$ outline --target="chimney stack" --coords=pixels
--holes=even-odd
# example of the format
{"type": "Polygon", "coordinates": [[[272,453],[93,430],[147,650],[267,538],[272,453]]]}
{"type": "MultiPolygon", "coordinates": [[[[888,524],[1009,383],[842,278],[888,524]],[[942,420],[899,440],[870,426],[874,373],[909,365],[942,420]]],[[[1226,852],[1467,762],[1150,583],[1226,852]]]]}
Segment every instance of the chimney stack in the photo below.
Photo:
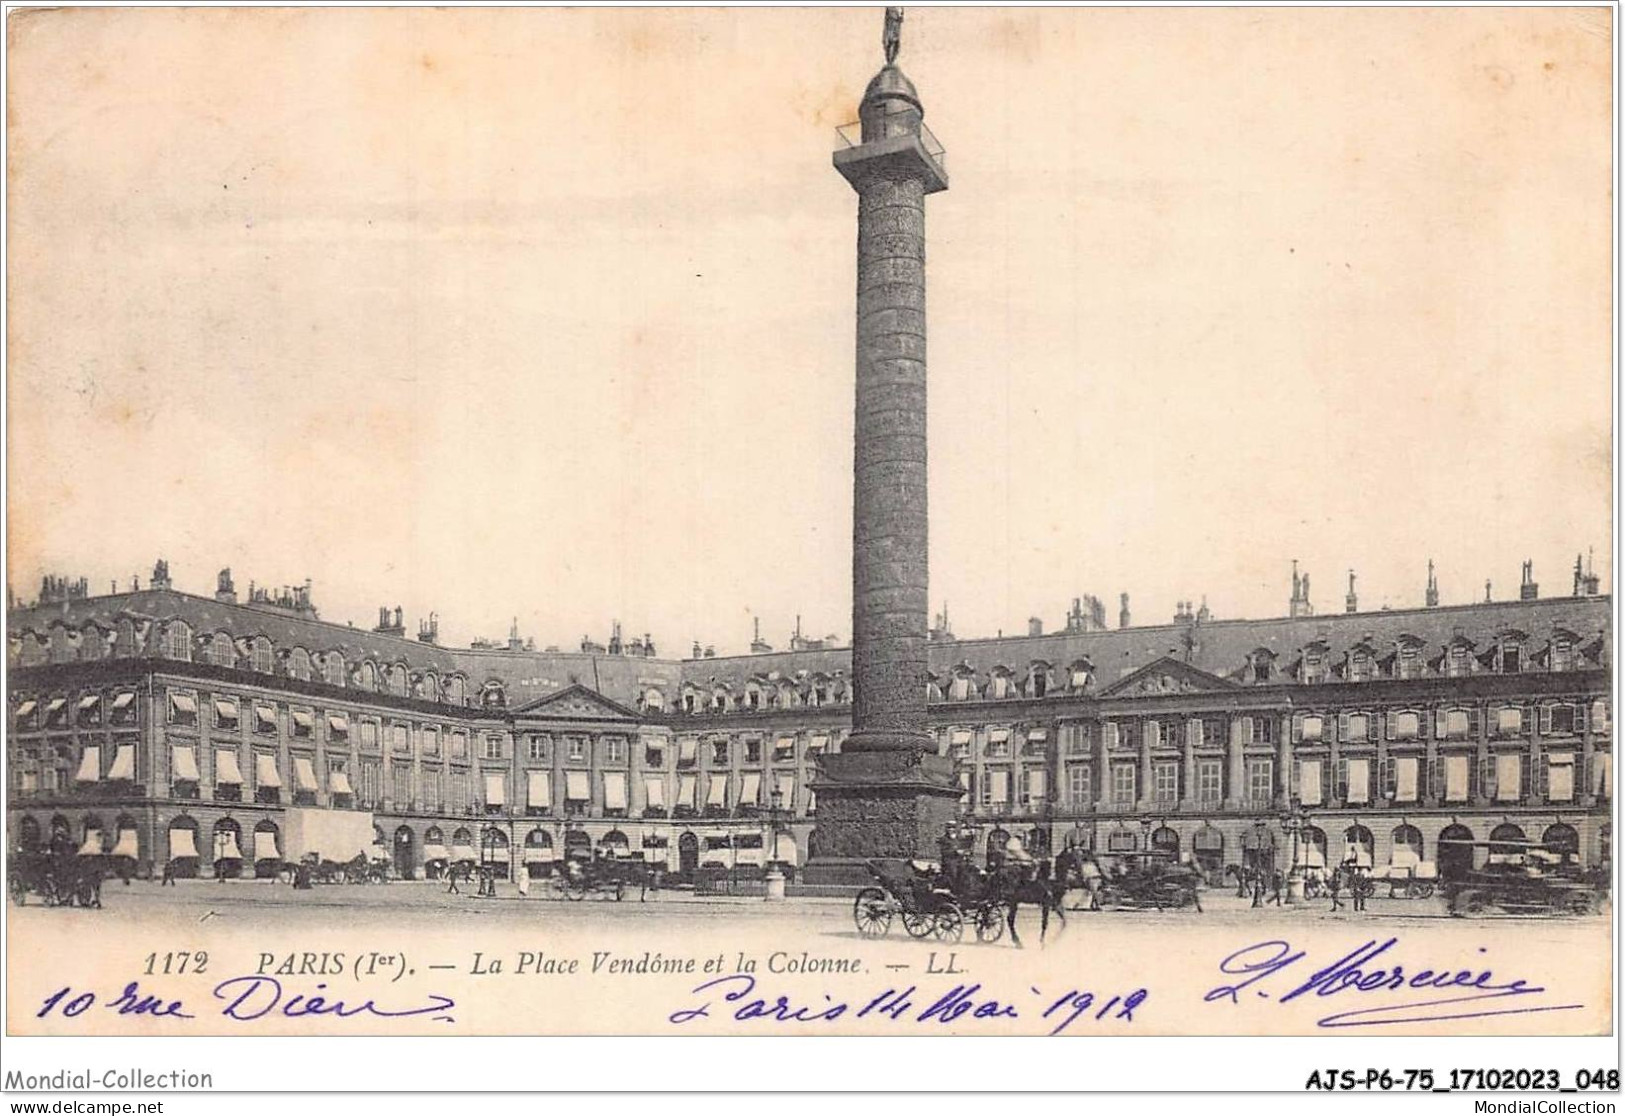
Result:
{"type": "Polygon", "coordinates": [[[1358,612],[1358,600],[1356,590],[1356,577],[1354,569],[1350,569],[1348,573],[1348,589],[1345,600],[1345,612],[1350,614],[1358,612]]]}
{"type": "Polygon", "coordinates": [[[1522,580],[1520,586],[1520,600],[1529,601],[1538,599],[1539,593],[1538,584],[1533,580],[1532,560],[1526,560],[1522,567],[1522,580]]]}
{"type": "Polygon", "coordinates": [[[770,653],[773,649],[771,645],[762,640],[760,633],[760,618],[755,616],[753,627],[753,639],[750,645],[751,654],[761,654],[770,653]]]}
{"type": "Polygon", "coordinates": [[[1439,593],[1433,560],[1429,558],[1427,569],[1427,582],[1425,592],[1425,607],[1431,608],[1439,606],[1439,593]]]}
{"type": "Polygon", "coordinates": [[[1130,600],[1128,592],[1122,592],[1120,596],[1119,629],[1128,629],[1131,625],[1130,600]]]}
{"type": "Polygon", "coordinates": [[[1574,597],[1588,597],[1598,595],[1599,578],[1592,571],[1592,560],[1590,552],[1585,557],[1583,568],[1581,556],[1577,554],[1574,571],[1574,597]]]}
{"type": "Polygon", "coordinates": [[[1040,617],[1029,617],[1028,628],[1029,637],[1038,637],[1043,635],[1043,622],[1040,617]]]}
{"type": "Polygon", "coordinates": [[[427,620],[420,620],[417,638],[420,642],[431,645],[438,645],[438,622],[437,613],[431,612],[427,620]]]}
{"type": "Polygon", "coordinates": [[[393,610],[387,606],[380,606],[378,625],[373,629],[376,634],[405,638],[405,629],[403,617],[403,610],[398,606],[393,610]]]}
{"type": "Polygon", "coordinates": [[[230,568],[225,568],[219,571],[215,599],[221,603],[233,604],[237,603],[237,598],[230,568]]]}
{"type": "Polygon", "coordinates": [[[1310,578],[1307,571],[1300,576],[1298,560],[1293,559],[1293,584],[1292,595],[1289,605],[1289,616],[1294,618],[1311,616],[1315,613],[1310,600],[1310,578]]]}

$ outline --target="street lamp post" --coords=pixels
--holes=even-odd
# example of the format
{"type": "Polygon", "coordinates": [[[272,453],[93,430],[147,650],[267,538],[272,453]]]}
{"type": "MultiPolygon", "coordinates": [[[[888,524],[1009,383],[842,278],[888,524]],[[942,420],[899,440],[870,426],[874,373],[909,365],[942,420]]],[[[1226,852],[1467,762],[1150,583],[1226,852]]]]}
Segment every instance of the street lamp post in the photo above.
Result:
{"type": "Polygon", "coordinates": [[[778,842],[780,834],[786,830],[782,789],[775,787],[771,793],[767,816],[768,826],[768,863],[765,875],[765,898],[769,901],[781,901],[786,898],[785,877],[780,865],[778,842]]]}
{"type": "Polygon", "coordinates": [[[1288,806],[1281,819],[1283,830],[1291,837],[1292,857],[1289,869],[1286,902],[1295,905],[1305,900],[1305,883],[1299,845],[1308,821],[1296,800],[1289,800],[1288,806]]]}

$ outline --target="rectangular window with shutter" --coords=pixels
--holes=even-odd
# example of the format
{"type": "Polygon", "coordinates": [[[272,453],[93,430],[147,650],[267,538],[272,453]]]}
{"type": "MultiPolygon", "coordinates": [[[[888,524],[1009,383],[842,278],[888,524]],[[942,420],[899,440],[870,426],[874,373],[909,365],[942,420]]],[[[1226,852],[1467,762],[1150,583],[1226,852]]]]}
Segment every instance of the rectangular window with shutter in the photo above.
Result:
{"type": "Polygon", "coordinates": [[[1204,740],[1203,723],[1198,719],[1187,720],[1186,729],[1186,735],[1187,743],[1194,747],[1202,747],[1204,740]]]}
{"type": "Polygon", "coordinates": [[[1274,779],[1273,760],[1265,758],[1254,758],[1247,760],[1248,797],[1255,804],[1268,803],[1272,798],[1274,791],[1274,779]]]}
{"type": "Polygon", "coordinates": [[[1160,762],[1154,765],[1155,799],[1161,805],[1171,805],[1177,803],[1179,796],[1179,780],[1180,764],[1173,762],[1160,762]]]}
{"type": "Polygon", "coordinates": [[[1446,802],[1466,802],[1469,795],[1469,765],[1470,757],[1464,754],[1456,754],[1443,757],[1444,780],[1443,797],[1446,802]]]}
{"type": "Polygon", "coordinates": [[[1547,753],[1545,757],[1547,773],[1546,798],[1552,803],[1567,803],[1573,801],[1575,781],[1574,777],[1575,757],[1573,753],[1547,753]]]}
{"type": "Polygon", "coordinates": [[[1218,760],[1204,759],[1197,762],[1198,798],[1202,804],[1211,805],[1221,802],[1223,794],[1223,763],[1218,760]]]}
{"type": "Polygon", "coordinates": [[[1324,800],[1323,768],[1325,762],[1319,758],[1298,760],[1298,773],[1297,780],[1298,794],[1301,804],[1305,806],[1321,806],[1324,800]]]}
{"type": "Polygon", "coordinates": [[[1119,744],[1119,727],[1116,722],[1108,721],[1102,724],[1103,742],[1108,750],[1117,748],[1119,744]]]}
{"type": "Polygon", "coordinates": [[[1516,753],[1502,753],[1495,756],[1495,801],[1509,803],[1517,803],[1522,796],[1522,757],[1516,753]]]}
{"type": "Polygon", "coordinates": [[[1420,737],[1420,715],[1413,711],[1397,711],[1389,713],[1388,734],[1389,739],[1397,741],[1414,741],[1420,737]]]}
{"type": "Polygon", "coordinates": [[[1320,742],[1324,737],[1324,718],[1317,714],[1303,716],[1301,723],[1300,739],[1306,742],[1320,742]]]}
{"type": "Polygon", "coordinates": [[[1590,793],[1601,800],[1611,799],[1612,776],[1611,771],[1611,753],[1602,751],[1593,753],[1589,777],[1590,793]]]}
{"type": "Polygon", "coordinates": [[[1392,758],[1391,762],[1394,774],[1394,801],[1399,802],[1410,803],[1418,800],[1420,759],[1414,756],[1401,756],[1392,758]]]}
{"type": "Polygon", "coordinates": [[[1154,749],[1160,746],[1162,736],[1160,723],[1154,720],[1146,722],[1144,727],[1146,744],[1154,749]]]}
{"type": "Polygon", "coordinates": [[[1092,770],[1088,764],[1075,764],[1068,767],[1068,791],[1070,804],[1081,807],[1091,802],[1093,797],[1092,770]]]}
{"type": "Polygon", "coordinates": [[[1576,706],[1565,703],[1543,706],[1541,712],[1541,732],[1546,735],[1575,735],[1579,730],[1576,706]]]}
{"type": "Polygon", "coordinates": [[[1370,802],[1370,761],[1365,758],[1351,758],[1347,761],[1347,783],[1346,802],[1352,806],[1370,802]]]}
{"type": "Polygon", "coordinates": [[[1133,764],[1121,763],[1112,766],[1113,790],[1113,801],[1120,805],[1128,805],[1134,803],[1136,791],[1137,767],[1133,764]]]}

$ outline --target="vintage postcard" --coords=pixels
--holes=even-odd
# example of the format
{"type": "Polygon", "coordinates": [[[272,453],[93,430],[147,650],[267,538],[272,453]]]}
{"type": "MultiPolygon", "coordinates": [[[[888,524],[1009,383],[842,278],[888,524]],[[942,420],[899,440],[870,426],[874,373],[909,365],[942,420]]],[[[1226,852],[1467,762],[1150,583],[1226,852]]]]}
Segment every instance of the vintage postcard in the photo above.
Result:
{"type": "MultiPolygon", "coordinates": [[[[9,1036],[1596,1036],[1613,1029],[1612,8],[714,8],[710,9],[29,9],[8,17],[6,1031],[9,1036]]],[[[1465,1062],[1407,1088],[1617,1089],[1617,1073],[1465,1062]]]]}

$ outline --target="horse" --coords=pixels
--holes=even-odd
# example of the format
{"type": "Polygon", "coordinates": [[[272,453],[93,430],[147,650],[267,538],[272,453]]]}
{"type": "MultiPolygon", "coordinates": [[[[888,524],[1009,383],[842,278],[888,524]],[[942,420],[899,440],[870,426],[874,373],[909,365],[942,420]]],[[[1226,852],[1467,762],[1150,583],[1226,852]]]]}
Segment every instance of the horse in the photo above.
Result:
{"type": "Polygon", "coordinates": [[[1064,932],[1066,921],[1062,899],[1066,884],[1052,875],[1052,863],[1048,860],[1029,862],[1001,858],[991,873],[990,885],[996,898],[1006,905],[1006,920],[1013,944],[1022,947],[1017,928],[1017,916],[1022,903],[1039,906],[1041,915],[1040,946],[1045,942],[1051,912],[1057,915],[1062,923],[1059,932],[1064,932]]]}
{"type": "MultiPolygon", "coordinates": [[[[1100,892],[1104,882],[1104,876],[1093,856],[1069,846],[1056,856],[1054,877],[1061,890],[1063,900],[1067,891],[1079,888],[1089,895],[1088,910],[1100,910],[1100,892]]],[[[1081,910],[1086,908],[1079,906],[1070,909],[1081,910]]]]}

